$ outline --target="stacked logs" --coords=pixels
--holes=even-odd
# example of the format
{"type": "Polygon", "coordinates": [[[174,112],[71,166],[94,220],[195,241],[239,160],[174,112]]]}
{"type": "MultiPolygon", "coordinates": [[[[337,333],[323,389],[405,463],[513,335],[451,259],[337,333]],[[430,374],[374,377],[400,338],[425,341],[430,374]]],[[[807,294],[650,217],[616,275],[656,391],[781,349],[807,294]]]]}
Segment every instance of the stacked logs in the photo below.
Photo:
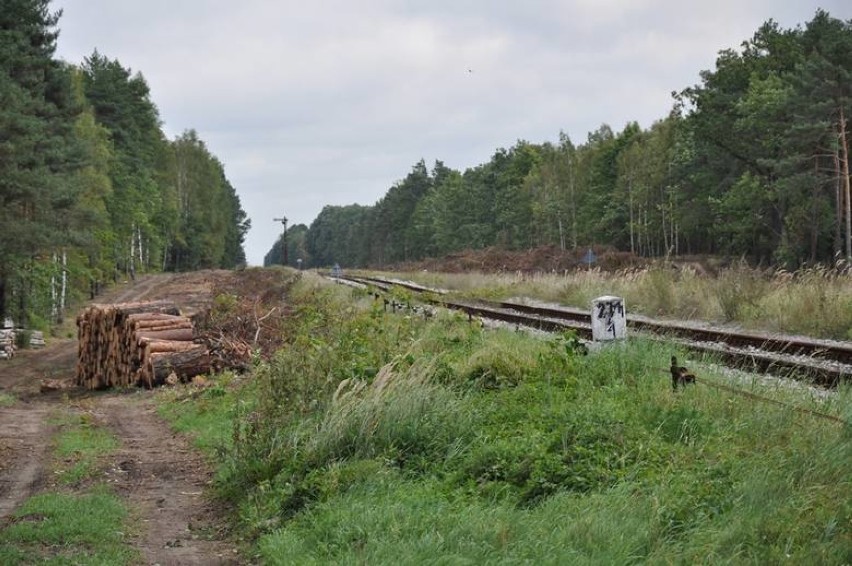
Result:
{"type": "Polygon", "coordinates": [[[0,328],[0,359],[9,359],[13,357],[16,351],[15,340],[15,334],[14,329],[6,329],[0,328]]]}
{"type": "Polygon", "coordinates": [[[38,349],[46,347],[46,344],[43,332],[35,330],[31,332],[29,344],[30,348],[38,349]]]}
{"type": "Polygon", "coordinates": [[[149,387],[162,384],[172,372],[182,380],[210,371],[210,358],[206,346],[193,343],[193,328],[191,320],[182,316],[174,304],[166,301],[157,302],[93,305],[84,310],[77,318],[78,336],[78,360],[76,370],[76,383],[90,389],[99,389],[118,386],[143,385],[149,387]]]}

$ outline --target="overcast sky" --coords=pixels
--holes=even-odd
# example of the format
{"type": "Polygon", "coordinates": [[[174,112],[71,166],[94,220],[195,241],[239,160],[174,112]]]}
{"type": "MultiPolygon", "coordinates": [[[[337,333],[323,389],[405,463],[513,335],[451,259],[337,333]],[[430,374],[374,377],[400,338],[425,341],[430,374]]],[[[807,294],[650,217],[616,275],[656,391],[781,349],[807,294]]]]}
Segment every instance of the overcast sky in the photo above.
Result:
{"type": "Polygon", "coordinates": [[[53,0],[52,9],[63,9],[57,55],[77,64],[95,49],[146,77],[169,138],[193,127],[221,161],[253,224],[245,244],[249,263],[257,265],[282,231],[272,218],[286,215],[292,223],[310,224],[325,204],[373,204],[421,158],[430,165],[437,159],[459,170],[487,161],[497,148],[511,146],[520,138],[534,143],[557,140],[561,130],[578,143],[604,122],[618,130],[634,119],[643,127],[666,115],[672,105],[671,92],[698,82],[699,70],[712,68],[718,50],[737,46],[771,17],[787,28],[810,20],[819,6],[841,19],[852,19],[852,2],[799,0],[543,0],[509,1],[282,0],[53,0]]]}

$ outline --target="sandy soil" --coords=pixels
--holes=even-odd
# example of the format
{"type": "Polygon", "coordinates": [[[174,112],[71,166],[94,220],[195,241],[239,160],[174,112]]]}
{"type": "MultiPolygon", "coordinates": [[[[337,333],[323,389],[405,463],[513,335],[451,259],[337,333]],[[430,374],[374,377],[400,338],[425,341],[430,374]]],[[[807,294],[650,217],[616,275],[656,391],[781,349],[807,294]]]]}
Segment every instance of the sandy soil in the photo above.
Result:
{"type": "Polygon", "coordinates": [[[50,428],[47,423],[48,408],[47,404],[28,404],[23,406],[0,409],[0,526],[12,511],[28,497],[39,490],[45,481],[45,460],[50,437],[50,428]]]}
{"type": "MultiPolygon", "coordinates": [[[[229,540],[221,517],[205,492],[213,477],[210,467],[185,439],[173,433],[156,415],[150,391],[92,393],[74,388],[42,394],[39,389],[43,379],[59,380],[70,385],[73,379],[77,345],[74,338],[51,339],[44,350],[24,350],[11,360],[0,360],[0,391],[14,395],[17,401],[12,407],[0,408],[0,529],[15,508],[30,496],[50,487],[50,447],[53,430],[49,417],[67,406],[70,400],[82,403],[119,438],[122,447],[110,458],[103,477],[126,499],[138,532],[130,542],[140,550],[145,564],[235,564],[244,562],[237,554],[235,545],[229,540]]],[[[141,300],[172,299],[183,309],[192,311],[209,299],[212,282],[230,277],[229,272],[202,272],[190,274],[167,274],[139,277],[135,282],[122,284],[96,299],[97,303],[127,302],[141,300]]]]}
{"type": "Polygon", "coordinates": [[[119,492],[125,496],[136,518],[144,526],[141,536],[134,542],[143,552],[148,564],[239,564],[235,547],[226,541],[216,510],[204,493],[211,481],[212,471],[202,457],[190,446],[185,438],[175,434],[157,417],[154,406],[145,392],[129,396],[107,396],[100,399],[95,411],[118,437],[122,447],[115,456],[115,460],[109,471],[119,492]]]}

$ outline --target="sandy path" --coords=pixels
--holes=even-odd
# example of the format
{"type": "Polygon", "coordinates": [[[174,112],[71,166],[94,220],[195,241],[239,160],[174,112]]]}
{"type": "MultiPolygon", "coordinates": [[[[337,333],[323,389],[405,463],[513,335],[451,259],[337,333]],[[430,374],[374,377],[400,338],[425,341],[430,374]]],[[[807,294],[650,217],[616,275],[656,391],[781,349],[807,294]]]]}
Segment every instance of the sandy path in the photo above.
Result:
{"type": "Polygon", "coordinates": [[[50,428],[47,423],[49,408],[46,404],[26,404],[28,405],[0,409],[0,527],[4,524],[5,520],[12,511],[42,486],[45,480],[45,464],[50,436],[50,428]]]}
{"type": "MultiPolygon", "coordinates": [[[[125,499],[134,521],[141,526],[132,544],[140,550],[146,564],[174,565],[187,564],[240,564],[233,544],[227,541],[220,516],[204,493],[212,478],[211,469],[185,438],[175,435],[156,414],[150,392],[94,394],[78,389],[43,395],[38,391],[42,378],[72,381],[76,359],[76,339],[52,339],[46,349],[34,351],[26,350],[11,360],[0,360],[0,392],[11,393],[19,400],[11,407],[0,407],[0,529],[4,526],[9,516],[22,502],[48,485],[48,467],[51,461],[50,446],[54,428],[49,423],[49,416],[66,406],[66,396],[85,401],[88,408],[120,439],[121,445],[104,472],[105,478],[125,499]]],[[[209,285],[210,273],[176,275],[145,275],[96,299],[97,303],[123,302],[169,298],[180,304],[180,290],[186,285],[189,300],[197,300],[199,289],[209,285]]]]}
{"type": "Polygon", "coordinates": [[[190,447],[186,439],[171,432],[167,425],[159,418],[145,392],[131,395],[102,397],[94,410],[119,438],[122,447],[115,456],[115,461],[110,472],[120,493],[124,495],[135,515],[143,524],[142,534],[135,544],[142,552],[147,564],[237,564],[235,547],[222,541],[221,525],[214,507],[204,495],[212,477],[211,471],[201,456],[190,447]]]}

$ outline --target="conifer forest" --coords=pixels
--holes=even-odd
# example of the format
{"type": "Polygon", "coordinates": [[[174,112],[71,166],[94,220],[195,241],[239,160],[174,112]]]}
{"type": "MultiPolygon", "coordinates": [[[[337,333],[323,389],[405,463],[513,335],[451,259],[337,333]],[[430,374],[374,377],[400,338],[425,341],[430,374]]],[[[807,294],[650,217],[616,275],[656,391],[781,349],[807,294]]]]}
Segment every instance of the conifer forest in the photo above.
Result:
{"type": "MultiPolygon", "coordinates": [[[[819,10],[809,22],[787,30],[768,20],[738,47],[719,51],[714,69],[701,71],[698,85],[674,85],[672,110],[645,130],[633,121],[617,131],[605,123],[580,142],[561,132],[558,143],[536,143],[520,140],[510,148],[498,148],[489,161],[460,172],[437,162],[420,161],[374,205],[326,206],[310,225],[292,225],[286,237],[290,265],[302,258],[306,265],[380,266],[493,246],[516,251],[547,245],[568,249],[603,244],[647,258],[702,253],[740,257],[753,263],[795,268],[805,264],[829,264],[852,257],[852,215],[850,211],[850,119],[852,96],[852,24],[819,10]]],[[[266,255],[266,264],[282,262],[282,237],[266,255]]]]}
{"type": "Polygon", "coordinates": [[[191,128],[172,141],[163,134],[161,121],[144,76],[96,50],[77,65],[55,58],[61,13],[52,11],[47,0],[4,0],[0,14],[0,321],[11,316],[18,325],[43,325],[59,319],[69,298],[91,294],[105,283],[151,271],[230,267],[245,263],[242,241],[250,225],[237,194],[225,175],[224,166],[191,128]]]}

